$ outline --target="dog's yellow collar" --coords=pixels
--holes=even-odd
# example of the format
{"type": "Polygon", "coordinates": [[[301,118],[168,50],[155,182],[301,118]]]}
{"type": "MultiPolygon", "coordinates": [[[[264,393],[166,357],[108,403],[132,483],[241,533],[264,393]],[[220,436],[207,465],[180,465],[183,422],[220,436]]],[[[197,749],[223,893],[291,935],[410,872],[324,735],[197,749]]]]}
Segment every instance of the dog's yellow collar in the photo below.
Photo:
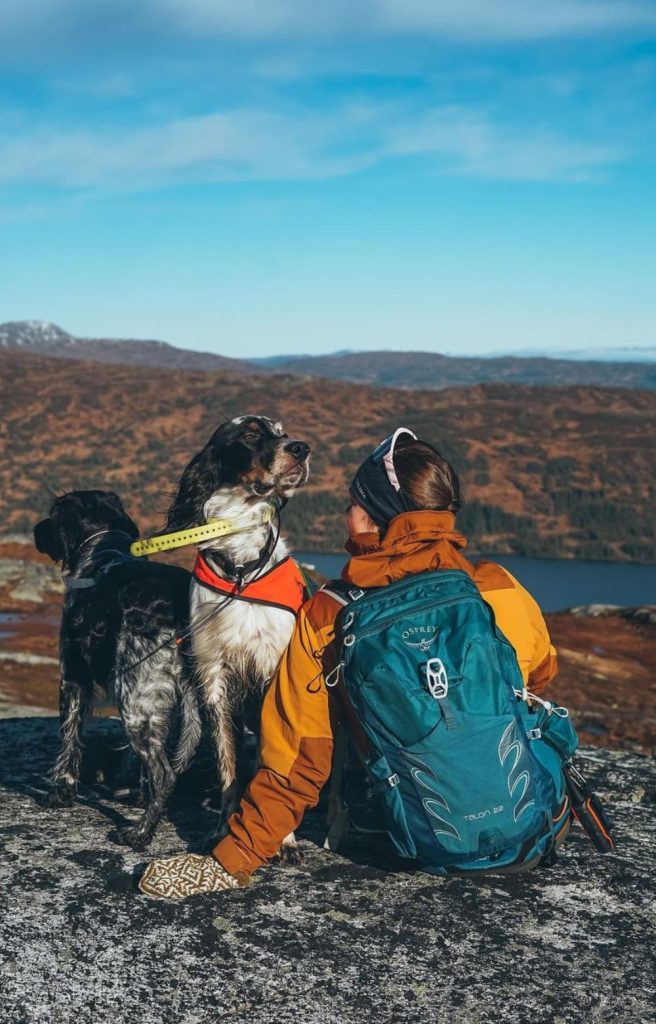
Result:
{"type": "Polygon", "coordinates": [[[222,519],[212,520],[204,525],[136,541],[131,544],[130,552],[135,558],[195,544],[247,530],[257,525],[262,525],[271,521],[273,517],[273,509],[268,505],[259,515],[255,516],[251,525],[236,526],[229,520],[222,519]]]}

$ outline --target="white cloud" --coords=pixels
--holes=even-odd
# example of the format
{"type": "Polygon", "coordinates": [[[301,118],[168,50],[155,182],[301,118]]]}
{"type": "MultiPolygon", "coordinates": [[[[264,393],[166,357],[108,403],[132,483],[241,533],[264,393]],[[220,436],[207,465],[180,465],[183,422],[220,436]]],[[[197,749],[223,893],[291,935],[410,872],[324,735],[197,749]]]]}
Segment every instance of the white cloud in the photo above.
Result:
{"type": "Polygon", "coordinates": [[[259,39],[274,36],[314,36],[326,34],[335,35],[352,32],[366,24],[368,11],[372,5],[371,0],[363,0],[359,3],[351,3],[346,0],[333,0],[329,3],[319,3],[314,0],[240,0],[239,4],[231,0],[151,0],[151,9],[172,18],[180,27],[259,39]]]}
{"type": "Polygon", "coordinates": [[[123,72],[115,71],[104,75],[77,79],[69,78],[61,79],[55,82],[56,88],[65,93],[78,94],[82,93],[88,96],[103,99],[113,100],[127,99],[137,96],[139,91],[134,77],[123,72]]]}
{"type": "Polygon", "coordinates": [[[617,146],[579,141],[558,134],[546,126],[538,126],[528,132],[496,125],[482,112],[455,107],[429,111],[414,121],[400,126],[390,140],[389,153],[400,156],[420,155],[446,158],[446,165],[442,165],[448,174],[532,181],[581,181],[598,177],[606,166],[624,159],[628,154],[617,146]]]}
{"type": "Polygon", "coordinates": [[[7,185],[42,184],[63,190],[105,192],[136,191],[183,183],[282,180],[316,180],[356,173],[385,161],[420,158],[433,164],[436,174],[479,176],[529,180],[580,180],[597,175],[607,165],[626,155],[612,146],[576,141],[557,134],[544,127],[522,133],[493,123],[484,112],[457,107],[437,108],[422,112],[405,108],[401,103],[360,103],[323,113],[307,108],[281,112],[242,109],[178,119],[138,129],[52,131],[44,128],[21,136],[0,136],[0,181],[7,185]]]}
{"type": "Polygon", "coordinates": [[[382,26],[393,32],[432,32],[452,37],[508,40],[537,39],[573,35],[582,35],[623,28],[656,26],[656,11],[653,4],[635,0],[514,0],[409,0],[379,0],[374,4],[382,26]]]}
{"type": "Polygon", "coordinates": [[[652,0],[356,0],[331,0],[321,3],[316,0],[131,0],[5,0],[0,4],[0,36],[7,42],[21,38],[49,39],[52,44],[68,40],[82,44],[95,34],[101,46],[112,38],[141,37],[144,41],[173,31],[203,36],[234,37],[250,40],[416,35],[465,40],[516,41],[587,35],[624,30],[638,31],[656,28],[656,8],[652,0]]]}
{"type": "Polygon", "coordinates": [[[428,34],[460,39],[521,40],[592,34],[616,29],[656,27],[656,12],[653,3],[642,0],[358,0],[334,0],[322,4],[311,0],[195,0],[153,0],[152,9],[167,13],[183,28],[243,36],[248,38],[377,34],[428,34]]]}
{"type": "Polygon", "coordinates": [[[329,117],[322,122],[308,113],[290,117],[264,111],[241,110],[179,119],[151,127],[98,132],[45,130],[0,142],[0,180],[9,183],[41,183],[67,188],[103,188],[120,191],[188,181],[237,181],[253,179],[286,179],[332,176],[353,169],[357,164],[323,152],[340,131],[347,131],[348,116],[335,122],[329,117]]]}

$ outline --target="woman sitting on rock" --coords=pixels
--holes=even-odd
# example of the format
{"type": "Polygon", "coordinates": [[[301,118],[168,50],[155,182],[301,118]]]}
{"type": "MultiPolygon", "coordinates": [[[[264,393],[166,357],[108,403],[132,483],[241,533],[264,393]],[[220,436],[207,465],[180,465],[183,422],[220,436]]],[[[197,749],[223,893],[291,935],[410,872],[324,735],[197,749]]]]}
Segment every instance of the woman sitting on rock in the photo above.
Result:
{"type": "MultiPolygon", "coordinates": [[[[184,854],[149,864],[140,882],[141,892],[154,897],[183,898],[196,893],[228,889],[247,884],[251,874],[279,853],[282,840],[297,828],[308,808],[314,807],[331,772],[334,724],[341,716],[339,687],[325,686],[338,659],[334,625],[344,603],[328,588],[316,592],[301,608],[291,642],[266,695],[262,711],[259,767],[245,793],[238,811],[228,821],[228,833],[208,855],[184,854]]],[[[348,561],[341,576],[358,593],[434,570],[460,570],[472,581],[494,613],[495,622],[515,650],[524,686],[538,694],[557,673],[557,660],[541,611],[533,598],[505,569],[491,562],[470,563],[462,552],[468,542],[456,528],[456,515],[461,505],[458,477],[449,463],[427,442],[417,439],[412,432],[401,427],[365,460],[352,481],[346,515],[348,561]]]]}

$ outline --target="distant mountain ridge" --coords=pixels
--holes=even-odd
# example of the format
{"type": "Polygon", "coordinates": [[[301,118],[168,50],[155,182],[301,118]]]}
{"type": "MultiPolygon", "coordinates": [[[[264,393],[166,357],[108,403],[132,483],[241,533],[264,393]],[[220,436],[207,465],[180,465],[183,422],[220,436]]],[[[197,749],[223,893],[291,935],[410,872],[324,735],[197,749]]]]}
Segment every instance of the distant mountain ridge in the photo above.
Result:
{"type": "Polygon", "coordinates": [[[491,357],[498,357],[509,356],[521,358],[534,357],[557,358],[571,361],[616,362],[628,362],[651,363],[656,362],[656,346],[615,346],[608,348],[599,348],[573,349],[550,351],[538,349],[521,349],[489,353],[491,357]]]}
{"type": "Polygon", "coordinates": [[[56,325],[42,321],[18,321],[0,325],[0,347],[49,357],[192,371],[210,371],[267,376],[290,374],[408,390],[425,389],[438,390],[489,383],[555,386],[618,387],[656,390],[656,362],[592,360],[513,355],[486,357],[462,357],[429,352],[395,351],[342,351],[327,355],[284,355],[258,359],[237,359],[207,352],[179,348],[162,341],[77,338],[56,325]]]}
{"type": "Polygon", "coordinates": [[[458,357],[426,352],[367,351],[338,353],[333,355],[277,357],[269,368],[271,372],[299,374],[378,386],[411,389],[440,389],[491,383],[519,384],[523,385],[620,387],[656,389],[656,363],[587,361],[536,357],[458,357]]]}
{"type": "Polygon", "coordinates": [[[56,325],[45,321],[32,320],[0,323],[0,348],[11,349],[54,358],[85,360],[106,363],[176,369],[249,373],[259,371],[245,360],[234,359],[211,353],[181,349],[166,342],[154,340],[114,339],[92,339],[75,337],[56,325]]]}

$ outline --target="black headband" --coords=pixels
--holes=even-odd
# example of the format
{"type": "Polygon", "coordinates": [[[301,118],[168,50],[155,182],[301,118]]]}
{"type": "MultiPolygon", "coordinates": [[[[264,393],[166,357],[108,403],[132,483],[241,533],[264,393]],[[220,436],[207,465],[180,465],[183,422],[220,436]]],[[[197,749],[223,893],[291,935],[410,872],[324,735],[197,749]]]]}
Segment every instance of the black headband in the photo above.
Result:
{"type": "Polygon", "coordinates": [[[404,433],[416,440],[416,435],[406,428],[398,428],[395,432],[384,440],[359,467],[350,485],[351,493],[357,504],[361,506],[378,526],[385,528],[392,518],[404,512],[421,509],[400,486],[393,463],[394,448],[398,437],[404,433]]]}

